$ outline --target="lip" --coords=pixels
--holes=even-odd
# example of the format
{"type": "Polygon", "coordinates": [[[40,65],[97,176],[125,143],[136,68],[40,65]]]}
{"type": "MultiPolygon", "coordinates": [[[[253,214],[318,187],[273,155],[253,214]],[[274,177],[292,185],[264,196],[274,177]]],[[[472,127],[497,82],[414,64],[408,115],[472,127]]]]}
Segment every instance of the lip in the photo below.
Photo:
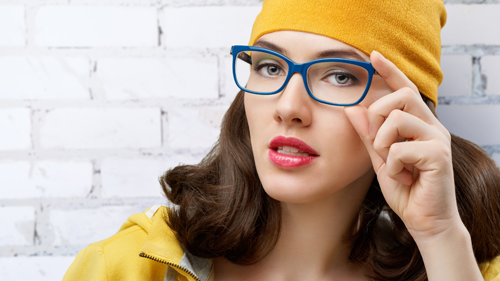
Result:
{"type": "Polygon", "coordinates": [[[269,145],[268,156],[271,162],[278,166],[285,168],[295,168],[304,166],[309,164],[315,160],[319,156],[317,152],[304,142],[298,139],[293,137],[277,136],[271,140],[269,145]],[[300,150],[300,151],[309,153],[312,156],[297,156],[278,153],[275,149],[281,146],[289,146],[294,147],[300,150]]]}

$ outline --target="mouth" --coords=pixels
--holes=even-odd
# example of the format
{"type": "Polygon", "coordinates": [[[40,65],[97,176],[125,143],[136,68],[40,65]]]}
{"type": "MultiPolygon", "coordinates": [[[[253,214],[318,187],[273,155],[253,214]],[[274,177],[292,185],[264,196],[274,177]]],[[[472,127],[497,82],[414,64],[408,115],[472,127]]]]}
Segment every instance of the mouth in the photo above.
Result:
{"type": "Polygon", "coordinates": [[[277,136],[270,141],[269,148],[268,156],[270,161],[276,165],[283,168],[296,168],[304,166],[309,164],[319,157],[318,153],[304,142],[298,139],[291,137],[277,136]]]}
{"type": "Polygon", "coordinates": [[[269,143],[269,148],[277,152],[277,153],[295,156],[309,157],[310,156],[319,156],[317,152],[304,142],[296,138],[291,137],[277,136],[271,140],[270,145],[269,143]]]}

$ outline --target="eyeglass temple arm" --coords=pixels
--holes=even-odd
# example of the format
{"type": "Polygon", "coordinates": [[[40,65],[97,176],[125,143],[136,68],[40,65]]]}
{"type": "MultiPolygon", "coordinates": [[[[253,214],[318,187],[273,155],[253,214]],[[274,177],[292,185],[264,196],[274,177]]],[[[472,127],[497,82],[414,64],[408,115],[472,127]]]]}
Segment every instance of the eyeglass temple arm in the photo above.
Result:
{"type": "MultiPolygon", "coordinates": [[[[247,54],[245,52],[241,52],[239,53],[238,53],[237,57],[247,63],[251,65],[252,65],[251,57],[247,54]]],[[[232,56],[232,46],[231,49],[230,53],[232,56]]]]}

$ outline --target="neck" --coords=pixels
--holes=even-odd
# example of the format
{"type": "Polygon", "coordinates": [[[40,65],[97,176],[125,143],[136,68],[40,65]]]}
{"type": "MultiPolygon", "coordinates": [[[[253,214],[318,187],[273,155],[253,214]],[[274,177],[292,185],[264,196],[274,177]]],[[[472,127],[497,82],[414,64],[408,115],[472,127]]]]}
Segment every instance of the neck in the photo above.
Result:
{"type": "Polygon", "coordinates": [[[371,173],[358,181],[332,194],[310,203],[282,203],[282,226],[280,236],[275,247],[267,257],[256,265],[239,268],[240,273],[251,274],[250,272],[259,272],[258,280],[356,280],[362,272],[348,261],[351,245],[348,240],[357,226],[359,210],[373,178],[371,173]]]}
{"type": "MultiPolygon", "coordinates": [[[[307,276],[301,280],[318,280],[322,276],[335,276],[338,281],[340,276],[348,275],[352,267],[347,259],[351,249],[350,238],[357,225],[358,215],[364,196],[358,196],[366,193],[354,190],[358,188],[366,189],[366,186],[357,186],[353,185],[312,203],[300,204],[282,203],[282,232],[275,248],[269,256],[269,264],[273,263],[282,268],[291,276],[299,277],[307,266],[307,276]],[[310,279],[312,271],[318,279],[310,279]]],[[[291,277],[286,280],[293,280],[291,277]]]]}

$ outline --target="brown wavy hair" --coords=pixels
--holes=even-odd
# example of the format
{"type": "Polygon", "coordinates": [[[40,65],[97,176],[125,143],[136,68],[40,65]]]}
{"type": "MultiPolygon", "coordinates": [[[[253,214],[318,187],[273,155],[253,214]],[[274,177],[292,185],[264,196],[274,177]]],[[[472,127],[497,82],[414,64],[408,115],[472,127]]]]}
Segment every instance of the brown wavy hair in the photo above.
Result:
{"type": "MultiPolygon", "coordinates": [[[[281,222],[281,210],[279,202],[266,195],[258,176],[250,143],[250,135],[244,107],[244,92],[240,91],[223,118],[220,136],[213,148],[198,165],[181,165],[167,171],[160,179],[163,191],[168,199],[177,206],[169,211],[165,220],[183,246],[191,253],[197,256],[207,258],[223,257],[236,264],[249,265],[260,261],[274,248],[280,232],[281,222]]],[[[452,134],[451,145],[456,194],[460,216],[471,236],[474,253],[478,263],[488,261],[500,254],[500,170],[486,152],[476,145],[452,134]]],[[[360,228],[349,240],[352,246],[349,259],[353,262],[362,264],[374,273],[371,280],[427,280],[424,264],[416,244],[401,220],[387,205],[375,177],[359,212],[360,228]]],[[[434,105],[427,97],[421,96],[434,114],[434,105]]]]}

